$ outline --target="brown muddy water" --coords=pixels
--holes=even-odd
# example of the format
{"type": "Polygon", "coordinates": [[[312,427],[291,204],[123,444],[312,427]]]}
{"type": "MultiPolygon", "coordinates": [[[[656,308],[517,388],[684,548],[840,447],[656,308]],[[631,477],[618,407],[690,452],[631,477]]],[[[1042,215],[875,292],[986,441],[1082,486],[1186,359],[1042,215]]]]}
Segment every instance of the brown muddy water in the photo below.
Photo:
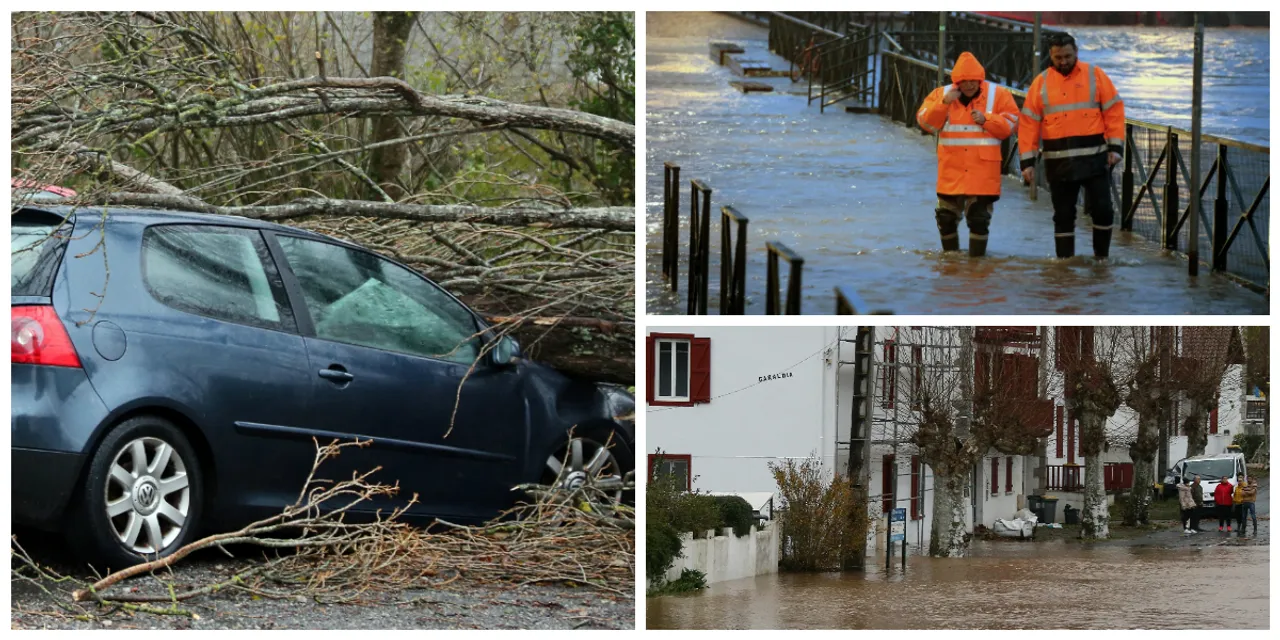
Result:
{"type": "Polygon", "coordinates": [[[1129,629],[1269,629],[1269,548],[1216,546],[1176,549],[1113,547],[1086,549],[1075,543],[1003,543],[999,554],[958,559],[909,558],[905,577],[897,563],[886,579],[883,565],[868,573],[782,574],[715,584],[699,594],[650,598],[646,602],[647,629],[1129,629]]]}

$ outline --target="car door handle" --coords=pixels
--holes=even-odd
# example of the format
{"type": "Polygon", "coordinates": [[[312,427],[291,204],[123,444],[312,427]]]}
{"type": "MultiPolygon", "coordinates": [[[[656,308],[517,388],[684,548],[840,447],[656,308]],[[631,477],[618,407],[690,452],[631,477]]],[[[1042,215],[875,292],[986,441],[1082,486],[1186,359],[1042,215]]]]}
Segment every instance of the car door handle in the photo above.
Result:
{"type": "Polygon", "coordinates": [[[326,369],[323,369],[318,372],[320,377],[339,383],[346,383],[351,381],[354,379],[354,375],[340,368],[330,368],[326,369]]]}

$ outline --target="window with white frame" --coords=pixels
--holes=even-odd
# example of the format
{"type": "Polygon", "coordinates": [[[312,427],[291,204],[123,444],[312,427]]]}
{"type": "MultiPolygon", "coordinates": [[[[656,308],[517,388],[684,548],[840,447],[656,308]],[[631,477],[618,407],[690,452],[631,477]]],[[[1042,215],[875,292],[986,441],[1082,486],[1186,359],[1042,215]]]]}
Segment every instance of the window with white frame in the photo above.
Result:
{"type": "Polygon", "coordinates": [[[688,401],[690,397],[690,341],[682,339],[657,339],[654,344],[657,362],[654,371],[654,399],[662,401],[688,401]]]}

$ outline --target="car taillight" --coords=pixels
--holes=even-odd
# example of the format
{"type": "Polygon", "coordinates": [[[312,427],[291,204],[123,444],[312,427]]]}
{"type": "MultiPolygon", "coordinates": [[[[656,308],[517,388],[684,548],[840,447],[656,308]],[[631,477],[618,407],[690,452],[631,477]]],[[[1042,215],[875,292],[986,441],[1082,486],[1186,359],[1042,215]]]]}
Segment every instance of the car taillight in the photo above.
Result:
{"type": "Polygon", "coordinates": [[[11,349],[13,363],[72,367],[80,367],[81,363],[64,326],[51,306],[12,306],[11,349]]]}

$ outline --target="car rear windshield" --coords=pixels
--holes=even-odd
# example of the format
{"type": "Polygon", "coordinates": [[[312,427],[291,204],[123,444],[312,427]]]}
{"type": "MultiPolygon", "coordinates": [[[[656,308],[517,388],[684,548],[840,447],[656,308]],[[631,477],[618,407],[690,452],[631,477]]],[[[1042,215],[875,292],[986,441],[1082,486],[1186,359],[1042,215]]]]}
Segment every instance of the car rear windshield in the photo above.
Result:
{"type": "Polygon", "coordinates": [[[1204,479],[1219,479],[1224,476],[1233,476],[1235,465],[1234,460],[1228,459],[1217,459],[1215,460],[1208,460],[1190,461],[1186,463],[1186,467],[1184,475],[1189,476],[1199,475],[1204,479]]]}
{"type": "Polygon", "coordinates": [[[11,247],[12,261],[11,296],[46,296],[51,294],[52,286],[70,231],[70,225],[65,223],[61,217],[48,214],[31,214],[20,212],[12,216],[11,247]]]}

